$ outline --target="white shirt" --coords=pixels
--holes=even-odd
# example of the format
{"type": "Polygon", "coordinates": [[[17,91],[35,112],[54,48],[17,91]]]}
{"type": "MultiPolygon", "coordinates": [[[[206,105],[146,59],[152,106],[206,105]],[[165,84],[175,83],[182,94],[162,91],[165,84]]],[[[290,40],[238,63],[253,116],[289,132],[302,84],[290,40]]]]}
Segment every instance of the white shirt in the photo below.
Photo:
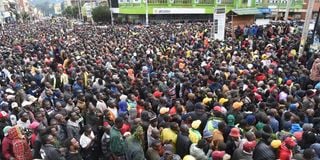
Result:
{"type": "Polygon", "coordinates": [[[107,108],[106,103],[102,100],[98,100],[96,106],[96,107],[102,114],[106,109],[107,111],[107,108]]]}
{"type": "Polygon", "coordinates": [[[17,122],[17,125],[23,129],[28,128],[30,124],[30,120],[28,120],[25,122],[21,121],[21,120],[20,118],[17,122]]]}
{"type": "Polygon", "coordinates": [[[108,108],[114,115],[116,119],[118,116],[118,112],[117,108],[113,108],[109,107],[108,108]]]}
{"type": "MultiPolygon", "coordinates": [[[[91,143],[92,139],[88,137],[83,133],[80,138],[80,144],[82,148],[84,148],[89,147],[87,146],[91,143]]],[[[91,132],[90,136],[94,138],[95,137],[93,132],[91,132]]]]}

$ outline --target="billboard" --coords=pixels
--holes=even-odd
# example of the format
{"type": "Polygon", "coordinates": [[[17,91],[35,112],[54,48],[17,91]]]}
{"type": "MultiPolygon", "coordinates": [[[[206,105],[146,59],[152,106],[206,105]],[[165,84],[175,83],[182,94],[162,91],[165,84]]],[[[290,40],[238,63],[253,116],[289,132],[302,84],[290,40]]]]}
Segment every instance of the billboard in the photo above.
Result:
{"type": "Polygon", "coordinates": [[[224,8],[216,8],[214,11],[213,19],[213,23],[214,27],[213,26],[214,34],[214,39],[223,41],[224,40],[225,32],[226,15],[226,9],[224,8]]]}

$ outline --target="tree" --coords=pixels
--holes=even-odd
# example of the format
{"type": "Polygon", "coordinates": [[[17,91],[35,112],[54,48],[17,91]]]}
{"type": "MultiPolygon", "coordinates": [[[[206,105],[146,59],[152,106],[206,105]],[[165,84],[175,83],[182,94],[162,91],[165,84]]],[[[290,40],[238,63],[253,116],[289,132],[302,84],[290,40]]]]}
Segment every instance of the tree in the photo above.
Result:
{"type": "Polygon", "coordinates": [[[22,17],[23,22],[25,22],[30,19],[30,15],[26,12],[22,12],[21,15],[21,19],[22,17]]]}
{"type": "Polygon", "coordinates": [[[77,18],[78,14],[78,7],[77,6],[73,7],[71,6],[69,6],[63,10],[62,14],[67,17],[70,18],[77,18]]]}
{"type": "Polygon", "coordinates": [[[110,17],[111,13],[110,9],[106,6],[99,6],[95,8],[92,11],[92,17],[95,22],[109,23],[111,22],[111,18],[110,17]]]}

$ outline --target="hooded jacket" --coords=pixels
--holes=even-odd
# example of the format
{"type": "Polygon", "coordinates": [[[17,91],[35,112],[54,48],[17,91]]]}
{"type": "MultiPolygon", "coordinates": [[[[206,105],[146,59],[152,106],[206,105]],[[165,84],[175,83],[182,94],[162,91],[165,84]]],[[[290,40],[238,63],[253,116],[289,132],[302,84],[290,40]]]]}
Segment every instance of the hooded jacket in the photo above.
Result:
{"type": "Polygon", "coordinates": [[[280,146],[279,159],[282,160],[291,160],[292,156],[292,151],[286,147],[284,143],[280,146]]]}
{"type": "Polygon", "coordinates": [[[192,144],[190,148],[190,155],[194,156],[197,160],[207,160],[208,158],[202,149],[197,147],[197,144],[192,144]]]}
{"type": "Polygon", "coordinates": [[[32,160],[32,153],[30,148],[28,144],[20,130],[18,126],[15,126],[8,131],[8,135],[11,140],[12,138],[12,143],[13,153],[15,160],[32,160]]]}

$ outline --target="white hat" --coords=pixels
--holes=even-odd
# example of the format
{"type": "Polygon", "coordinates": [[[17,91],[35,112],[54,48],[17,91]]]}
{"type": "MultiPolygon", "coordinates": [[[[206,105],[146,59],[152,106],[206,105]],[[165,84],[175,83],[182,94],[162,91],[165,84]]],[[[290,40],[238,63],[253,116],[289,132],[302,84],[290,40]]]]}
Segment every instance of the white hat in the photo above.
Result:
{"type": "Polygon", "coordinates": [[[15,92],[13,89],[9,88],[8,87],[5,91],[5,92],[10,94],[14,94],[15,92]]]}
{"type": "Polygon", "coordinates": [[[29,106],[34,102],[26,101],[27,100],[23,101],[21,105],[22,107],[29,106]]]}
{"type": "Polygon", "coordinates": [[[36,101],[37,101],[38,98],[35,97],[31,95],[27,95],[27,99],[26,97],[27,101],[31,101],[29,102],[33,103],[36,101]]]}
{"type": "Polygon", "coordinates": [[[125,95],[121,95],[120,97],[120,101],[121,100],[125,101],[127,98],[127,96],[125,95]]]}
{"type": "Polygon", "coordinates": [[[15,99],[15,95],[7,95],[7,99],[10,100],[14,100],[15,99]]]}
{"type": "Polygon", "coordinates": [[[13,102],[11,105],[11,107],[12,109],[17,108],[19,107],[17,103],[18,102],[13,102]]]}

